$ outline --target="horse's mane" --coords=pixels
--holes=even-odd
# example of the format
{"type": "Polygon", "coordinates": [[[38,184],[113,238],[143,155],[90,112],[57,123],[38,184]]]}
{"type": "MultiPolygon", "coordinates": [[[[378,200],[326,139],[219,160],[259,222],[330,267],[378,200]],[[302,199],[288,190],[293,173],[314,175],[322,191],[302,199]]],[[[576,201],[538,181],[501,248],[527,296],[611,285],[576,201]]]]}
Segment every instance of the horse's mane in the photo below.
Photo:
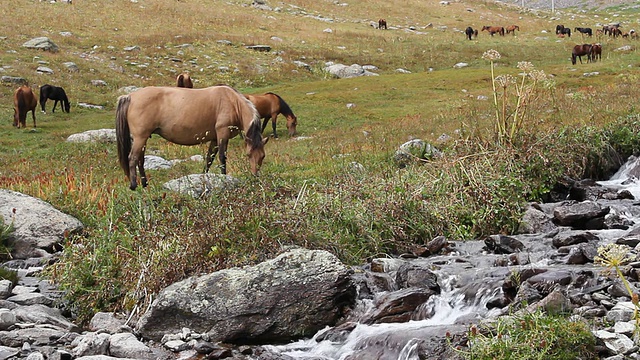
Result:
{"type": "Polygon", "coordinates": [[[241,93],[236,89],[227,85],[222,84],[217,86],[225,86],[230,88],[234,90],[243,101],[249,106],[253,114],[253,118],[248,129],[246,129],[245,134],[245,139],[250,143],[252,148],[256,148],[260,144],[262,144],[262,132],[261,121],[260,116],[255,106],[246,96],[241,93]]]}
{"type": "Polygon", "coordinates": [[[243,97],[243,98],[249,106],[251,106],[254,116],[254,117],[245,133],[245,139],[250,143],[252,148],[255,148],[261,144],[262,144],[262,131],[260,119],[259,115],[255,107],[251,101],[243,97]]]}
{"type": "Polygon", "coordinates": [[[287,116],[292,115],[290,116],[295,116],[292,110],[286,102],[278,95],[272,92],[268,92],[265,94],[270,94],[276,96],[279,100],[280,107],[280,111],[283,115],[287,116]]]}

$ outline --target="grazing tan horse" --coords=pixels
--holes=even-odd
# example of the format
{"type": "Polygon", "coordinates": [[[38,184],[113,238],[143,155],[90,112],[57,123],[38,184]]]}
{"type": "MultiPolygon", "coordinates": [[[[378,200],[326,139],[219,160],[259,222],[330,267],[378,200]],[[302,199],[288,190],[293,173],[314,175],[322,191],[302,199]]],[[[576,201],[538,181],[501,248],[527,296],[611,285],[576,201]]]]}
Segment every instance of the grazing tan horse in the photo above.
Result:
{"type": "Polygon", "coordinates": [[[177,76],[176,81],[177,79],[177,87],[192,88],[193,88],[193,84],[189,74],[187,73],[182,73],[177,76]]]}
{"type": "Polygon", "coordinates": [[[293,136],[296,134],[297,118],[287,103],[277,94],[269,92],[262,95],[245,95],[255,106],[261,118],[264,119],[262,126],[262,130],[264,131],[270,119],[272,123],[273,136],[277,139],[276,124],[277,115],[281,114],[287,118],[287,127],[289,136],[293,136]]]}
{"type": "Polygon", "coordinates": [[[378,20],[378,29],[387,29],[387,23],[385,19],[382,18],[378,20]]]}
{"type": "Polygon", "coordinates": [[[518,25],[510,25],[506,27],[506,34],[513,33],[514,36],[515,34],[515,30],[520,31],[520,29],[518,25]]]}
{"type": "Polygon", "coordinates": [[[14,91],[14,121],[13,126],[26,128],[26,118],[29,111],[32,111],[33,125],[36,129],[36,121],[35,112],[37,105],[37,99],[30,87],[26,85],[23,85],[14,91]]]}
{"type": "Polygon", "coordinates": [[[256,176],[265,156],[264,146],[269,138],[262,139],[259,115],[252,103],[233,88],[226,86],[214,86],[201,89],[193,89],[173,87],[146,87],[130,94],[119,97],[116,112],[116,133],[119,163],[130,181],[130,189],[135,190],[137,186],[136,165],[140,173],[142,187],[147,187],[147,180],[144,169],[144,155],[146,142],[152,134],[157,134],[171,142],[182,145],[195,145],[210,142],[206,158],[205,173],[209,170],[215,156],[219,152],[222,174],[226,174],[226,153],[229,140],[242,132],[252,172],[256,176]]]}
{"type": "Polygon", "coordinates": [[[505,30],[504,27],[496,26],[483,26],[481,31],[485,31],[489,32],[492,37],[495,33],[497,33],[502,36],[506,35],[505,34],[505,30]]]}

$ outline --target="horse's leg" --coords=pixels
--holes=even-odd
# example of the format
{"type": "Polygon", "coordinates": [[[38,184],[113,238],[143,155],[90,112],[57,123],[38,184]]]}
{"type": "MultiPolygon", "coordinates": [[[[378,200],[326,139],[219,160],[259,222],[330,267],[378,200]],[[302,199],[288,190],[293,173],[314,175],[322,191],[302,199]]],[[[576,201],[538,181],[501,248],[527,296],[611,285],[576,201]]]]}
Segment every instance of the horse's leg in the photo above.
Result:
{"type": "Polygon", "coordinates": [[[136,166],[140,169],[141,174],[140,174],[143,179],[143,186],[146,186],[146,176],[143,169],[144,163],[139,161],[140,158],[144,159],[144,150],[146,142],[146,138],[138,139],[134,138],[130,154],[129,155],[129,167],[130,189],[135,190],[137,186],[137,171],[136,166]]]}
{"type": "MultiPolygon", "coordinates": [[[[32,113],[33,125],[35,129],[36,127],[36,120],[35,113],[35,109],[34,107],[31,111],[32,113]]],[[[25,115],[25,129],[26,127],[26,113],[25,115]]]]}
{"type": "Polygon", "coordinates": [[[207,153],[206,158],[205,167],[203,172],[206,173],[209,171],[212,164],[218,151],[218,148],[217,141],[213,140],[210,143],[207,153]]]}
{"type": "Polygon", "coordinates": [[[57,105],[59,100],[55,99],[57,100],[54,100],[54,107],[53,105],[52,113],[56,112],[55,111],[55,109],[57,105]]]}
{"type": "Polygon", "coordinates": [[[279,114],[274,114],[276,115],[272,115],[271,119],[272,123],[272,127],[273,133],[274,138],[277,138],[276,126],[276,122],[277,116],[279,114]]]}
{"type": "Polygon", "coordinates": [[[220,139],[218,142],[218,148],[219,154],[218,154],[220,162],[221,173],[226,176],[226,158],[227,160],[226,154],[228,142],[228,139],[220,139]]]}
{"type": "Polygon", "coordinates": [[[265,116],[263,119],[263,121],[261,131],[265,131],[264,130],[266,127],[268,123],[271,118],[269,116],[265,116]]]}
{"type": "Polygon", "coordinates": [[[142,187],[147,187],[148,183],[148,182],[144,168],[144,164],[145,154],[144,147],[138,161],[138,168],[140,173],[141,183],[142,187]]]}

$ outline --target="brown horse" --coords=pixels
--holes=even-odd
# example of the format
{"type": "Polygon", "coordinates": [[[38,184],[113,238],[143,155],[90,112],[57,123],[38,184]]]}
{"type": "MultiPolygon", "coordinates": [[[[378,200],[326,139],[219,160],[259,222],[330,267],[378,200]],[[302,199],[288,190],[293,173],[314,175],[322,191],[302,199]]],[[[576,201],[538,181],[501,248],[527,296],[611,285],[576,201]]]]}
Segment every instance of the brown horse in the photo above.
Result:
{"type": "Polygon", "coordinates": [[[513,33],[514,36],[516,30],[520,31],[520,29],[518,25],[510,25],[506,27],[506,34],[513,33]]]}
{"type": "Polygon", "coordinates": [[[135,190],[137,186],[136,165],[140,173],[142,187],[147,187],[147,180],[144,169],[144,155],[146,142],[152,134],[157,134],[171,142],[182,145],[194,145],[210,142],[206,158],[205,173],[209,169],[218,151],[222,174],[226,174],[226,153],[229,140],[242,132],[252,172],[256,176],[265,156],[264,146],[269,138],[262,139],[259,115],[252,103],[234,89],[227,86],[214,86],[201,89],[192,89],[173,87],[146,87],[130,94],[119,97],[116,112],[116,132],[119,163],[130,181],[130,189],[135,190]]]}
{"type": "Polygon", "coordinates": [[[578,58],[579,59],[581,64],[583,63],[581,57],[582,56],[586,55],[587,57],[587,62],[591,62],[591,57],[592,45],[590,44],[584,44],[580,45],[575,45],[572,51],[572,64],[575,65],[576,63],[576,58],[578,58]]]}
{"type": "Polygon", "coordinates": [[[177,76],[176,81],[177,79],[177,87],[192,88],[193,88],[193,84],[189,74],[187,73],[182,73],[177,76]]]}
{"type": "Polygon", "coordinates": [[[598,43],[594,43],[591,47],[591,60],[595,63],[597,59],[601,60],[602,49],[602,45],[598,43]]]}
{"type": "Polygon", "coordinates": [[[276,126],[276,120],[278,115],[281,114],[287,118],[287,127],[289,136],[293,136],[296,134],[297,118],[287,103],[277,94],[269,92],[262,95],[245,95],[255,106],[261,118],[264,119],[262,126],[262,130],[264,131],[270,119],[272,123],[273,135],[277,139],[276,126]]]}
{"type": "Polygon", "coordinates": [[[35,112],[37,105],[37,99],[30,87],[26,85],[23,85],[14,91],[14,121],[13,126],[26,128],[26,118],[29,111],[32,111],[33,125],[36,129],[36,121],[35,112]]]}
{"type": "Polygon", "coordinates": [[[378,29],[387,29],[387,23],[385,19],[382,18],[378,20],[378,29]]]}
{"type": "Polygon", "coordinates": [[[492,37],[495,33],[497,33],[502,36],[506,35],[505,34],[505,30],[504,27],[496,26],[483,26],[481,31],[488,31],[492,37]]]}

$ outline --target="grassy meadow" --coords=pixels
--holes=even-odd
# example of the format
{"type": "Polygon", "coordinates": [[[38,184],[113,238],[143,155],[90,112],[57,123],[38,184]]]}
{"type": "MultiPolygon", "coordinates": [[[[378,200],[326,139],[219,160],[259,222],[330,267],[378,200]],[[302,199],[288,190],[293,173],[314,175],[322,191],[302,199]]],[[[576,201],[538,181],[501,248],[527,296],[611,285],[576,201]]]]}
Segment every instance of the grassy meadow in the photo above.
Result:
{"type": "MultiPolygon", "coordinates": [[[[67,291],[75,313],[83,320],[99,309],[131,311],[142,308],[160,288],[194,273],[259,262],[292,245],[330,250],[346,262],[356,264],[374,256],[388,256],[407,251],[439,235],[462,239],[515,231],[525,202],[543,198],[561,176],[602,175],[609,147],[628,155],[638,149],[638,41],[619,38],[556,38],[555,25],[595,27],[598,23],[620,22],[624,31],[640,27],[637,11],[630,6],[566,9],[557,12],[531,11],[488,1],[472,0],[441,5],[437,0],[408,0],[402,4],[375,0],[267,2],[272,11],[255,8],[250,1],[160,0],[74,0],[73,4],[20,0],[5,0],[0,10],[4,22],[0,26],[0,76],[23,76],[35,90],[45,83],[64,87],[72,103],[71,114],[50,112],[54,102],[47,102],[48,114],[36,113],[38,126],[35,131],[29,114],[26,129],[12,128],[14,84],[0,84],[0,187],[42,198],[85,223],[86,233],[68,237],[64,254],[49,275],[67,291]],[[298,138],[288,138],[284,117],[278,117],[278,139],[270,139],[260,178],[251,177],[240,139],[230,141],[227,171],[242,180],[241,188],[204,199],[191,199],[162,189],[165,181],[201,171],[204,164],[186,160],[169,170],[148,171],[150,187],[132,192],[118,163],[116,145],[66,143],[67,136],[91,129],[114,128],[115,103],[124,86],[174,86],[177,73],[189,72],[197,88],[226,83],[245,93],[275,92],[283,97],[298,116],[298,138]],[[424,139],[445,151],[441,159],[400,169],[391,159],[399,145],[412,138],[424,139]],[[380,76],[334,79],[322,70],[328,61],[345,64],[375,65],[380,76]],[[571,50],[576,43],[599,41],[603,44],[602,62],[571,65],[571,50]],[[470,42],[462,31],[467,27],[517,24],[522,31],[502,37],[482,32],[470,42]],[[534,85],[518,66],[528,61],[546,77],[529,94],[519,93],[514,85],[534,85]],[[492,48],[502,55],[494,61],[494,76],[511,75],[515,81],[493,93],[491,63],[482,56],[492,48]],[[55,54],[21,47],[26,40],[46,35],[61,48],[55,54]],[[496,119],[522,120],[507,143],[496,141],[496,119]],[[380,31],[371,25],[384,16],[390,29],[380,31]],[[271,52],[250,51],[246,45],[270,45],[271,52]],[[354,160],[368,169],[363,175],[350,169],[354,160]],[[37,74],[37,66],[51,67],[53,74],[37,74]],[[69,72],[63,63],[76,62],[79,72],[69,72]],[[83,108],[79,102],[102,106],[104,110],[83,108]],[[311,70],[294,65],[294,60],[306,62],[311,70]],[[92,80],[105,80],[107,86],[92,86],[92,80]],[[440,135],[447,134],[451,140],[439,144],[440,135]],[[612,51],[631,44],[630,52],[612,51]],[[464,61],[468,67],[453,68],[464,61]]],[[[206,152],[206,146],[180,147],[155,136],[147,143],[147,153],[170,159],[183,159],[206,152]]]]}

